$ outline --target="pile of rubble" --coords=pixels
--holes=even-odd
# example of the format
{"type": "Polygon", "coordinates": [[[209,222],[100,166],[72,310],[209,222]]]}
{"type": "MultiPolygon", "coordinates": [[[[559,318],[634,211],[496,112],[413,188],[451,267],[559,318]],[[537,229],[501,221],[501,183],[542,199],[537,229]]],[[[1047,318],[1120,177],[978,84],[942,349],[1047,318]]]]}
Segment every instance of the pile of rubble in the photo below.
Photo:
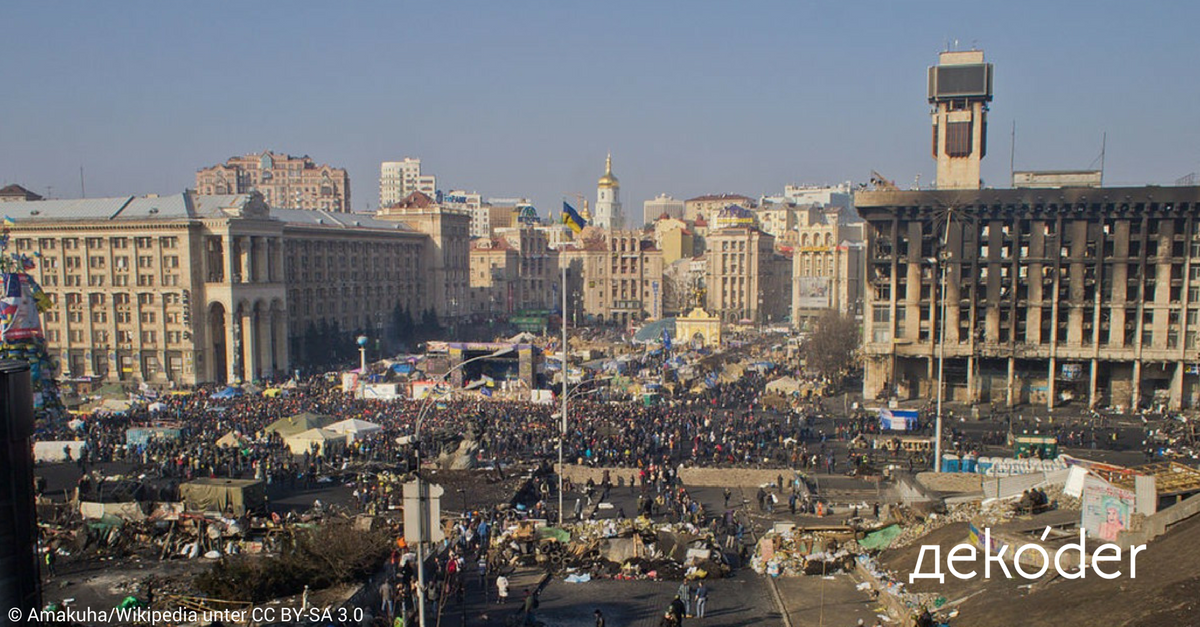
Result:
{"type": "Polygon", "coordinates": [[[858,546],[857,540],[860,534],[851,528],[837,529],[808,530],[793,527],[782,530],[768,532],[758,542],[755,553],[751,560],[751,566],[757,573],[775,576],[824,575],[853,570],[855,557],[863,550],[858,546]]]}
{"type": "Polygon", "coordinates": [[[538,566],[556,574],[570,574],[573,581],[586,581],[592,578],[674,580],[726,577],[730,570],[718,545],[710,532],[688,524],[653,523],[644,518],[618,520],[587,521],[558,528],[545,526],[544,521],[525,520],[507,528],[492,543],[489,553],[489,564],[500,569],[521,566],[538,566]]]}
{"type": "Polygon", "coordinates": [[[309,527],[328,517],[348,517],[343,513],[326,508],[315,508],[299,515],[245,516],[234,519],[211,513],[204,514],[185,511],[183,504],[170,502],[76,503],[57,504],[39,504],[39,511],[54,511],[53,517],[43,519],[39,526],[46,544],[60,556],[77,560],[134,557],[146,559],[199,558],[215,559],[226,555],[263,553],[276,551],[282,539],[299,528],[309,527]]]}

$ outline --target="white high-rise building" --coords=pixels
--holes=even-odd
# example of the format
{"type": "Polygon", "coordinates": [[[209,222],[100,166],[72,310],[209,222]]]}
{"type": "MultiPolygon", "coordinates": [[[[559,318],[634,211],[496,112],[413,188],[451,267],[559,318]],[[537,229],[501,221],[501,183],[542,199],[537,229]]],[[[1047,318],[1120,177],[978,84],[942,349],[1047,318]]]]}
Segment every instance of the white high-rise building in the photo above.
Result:
{"type": "Polygon", "coordinates": [[[461,190],[453,190],[443,195],[441,203],[443,207],[464,210],[471,214],[470,238],[485,237],[490,236],[490,206],[484,203],[481,194],[474,192],[468,192],[461,190]]]}
{"type": "Polygon", "coordinates": [[[848,181],[842,184],[832,185],[786,185],[782,195],[770,196],[763,196],[760,200],[760,204],[792,204],[798,206],[818,205],[824,207],[835,206],[850,209],[853,205],[853,184],[848,181]]]}
{"type": "Polygon", "coordinates": [[[678,200],[667,194],[660,194],[655,199],[644,201],[643,208],[644,208],[643,217],[644,221],[651,222],[658,219],[664,214],[673,219],[682,220],[684,216],[685,204],[683,200],[678,200]]]}
{"type": "Polygon", "coordinates": [[[606,163],[606,173],[598,180],[597,201],[592,213],[593,217],[592,224],[610,231],[620,230],[624,228],[624,218],[621,203],[619,197],[619,182],[612,172],[612,165],[611,154],[609,154],[606,163]]]}
{"type": "Polygon", "coordinates": [[[416,158],[407,157],[401,161],[390,161],[381,163],[380,186],[380,208],[388,207],[400,201],[414,191],[419,191],[433,198],[436,197],[437,186],[435,175],[421,175],[421,160],[416,158]]]}

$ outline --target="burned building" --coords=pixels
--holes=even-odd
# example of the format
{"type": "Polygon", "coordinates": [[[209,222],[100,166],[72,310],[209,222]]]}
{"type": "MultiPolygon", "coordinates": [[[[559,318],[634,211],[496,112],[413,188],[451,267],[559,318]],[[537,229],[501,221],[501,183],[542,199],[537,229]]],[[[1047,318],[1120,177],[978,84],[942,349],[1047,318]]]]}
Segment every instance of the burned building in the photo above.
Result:
{"type": "Polygon", "coordinates": [[[1071,402],[1093,407],[1141,407],[1159,404],[1175,409],[1200,406],[1200,187],[1159,187],[1116,188],[883,190],[858,193],[855,204],[866,223],[865,395],[869,398],[896,396],[902,399],[935,398],[939,358],[944,358],[945,399],[1013,406],[1029,402],[1052,407],[1071,402]]]}

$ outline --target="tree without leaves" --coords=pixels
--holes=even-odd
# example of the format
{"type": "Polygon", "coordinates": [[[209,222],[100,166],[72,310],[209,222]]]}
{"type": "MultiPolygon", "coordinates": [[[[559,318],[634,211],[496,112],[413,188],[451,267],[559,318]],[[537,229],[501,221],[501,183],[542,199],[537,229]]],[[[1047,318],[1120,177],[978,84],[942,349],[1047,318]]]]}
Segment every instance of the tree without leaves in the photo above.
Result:
{"type": "Polygon", "coordinates": [[[364,580],[376,572],[386,558],[391,547],[391,537],[382,530],[362,531],[349,522],[327,522],[311,530],[299,530],[289,539],[285,539],[280,551],[273,555],[246,555],[227,556],[216,562],[206,571],[196,576],[194,583],[201,592],[212,597],[231,600],[261,602],[274,598],[300,593],[306,585],[315,590],[337,584],[364,580]]]}
{"type": "Polygon", "coordinates": [[[846,373],[855,364],[855,354],[860,344],[860,340],[858,324],[852,317],[844,315],[835,310],[825,310],[818,318],[811,335],[805,343],[803,352],[808,369],[828,378],[835,379],[846,373]]]}

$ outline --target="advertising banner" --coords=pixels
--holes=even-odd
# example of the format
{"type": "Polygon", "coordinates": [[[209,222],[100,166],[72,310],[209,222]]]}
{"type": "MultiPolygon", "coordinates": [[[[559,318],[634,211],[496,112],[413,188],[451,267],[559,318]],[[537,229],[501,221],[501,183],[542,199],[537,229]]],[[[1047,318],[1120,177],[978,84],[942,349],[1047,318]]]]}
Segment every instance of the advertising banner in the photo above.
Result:
{"type": "Polygon", "coordinates": [[[801,277],[796,280],[795,287],[797,294],[797,307],[811,309],[822,309],[830,307],[830,282],[828,277],[801,277]]]}

